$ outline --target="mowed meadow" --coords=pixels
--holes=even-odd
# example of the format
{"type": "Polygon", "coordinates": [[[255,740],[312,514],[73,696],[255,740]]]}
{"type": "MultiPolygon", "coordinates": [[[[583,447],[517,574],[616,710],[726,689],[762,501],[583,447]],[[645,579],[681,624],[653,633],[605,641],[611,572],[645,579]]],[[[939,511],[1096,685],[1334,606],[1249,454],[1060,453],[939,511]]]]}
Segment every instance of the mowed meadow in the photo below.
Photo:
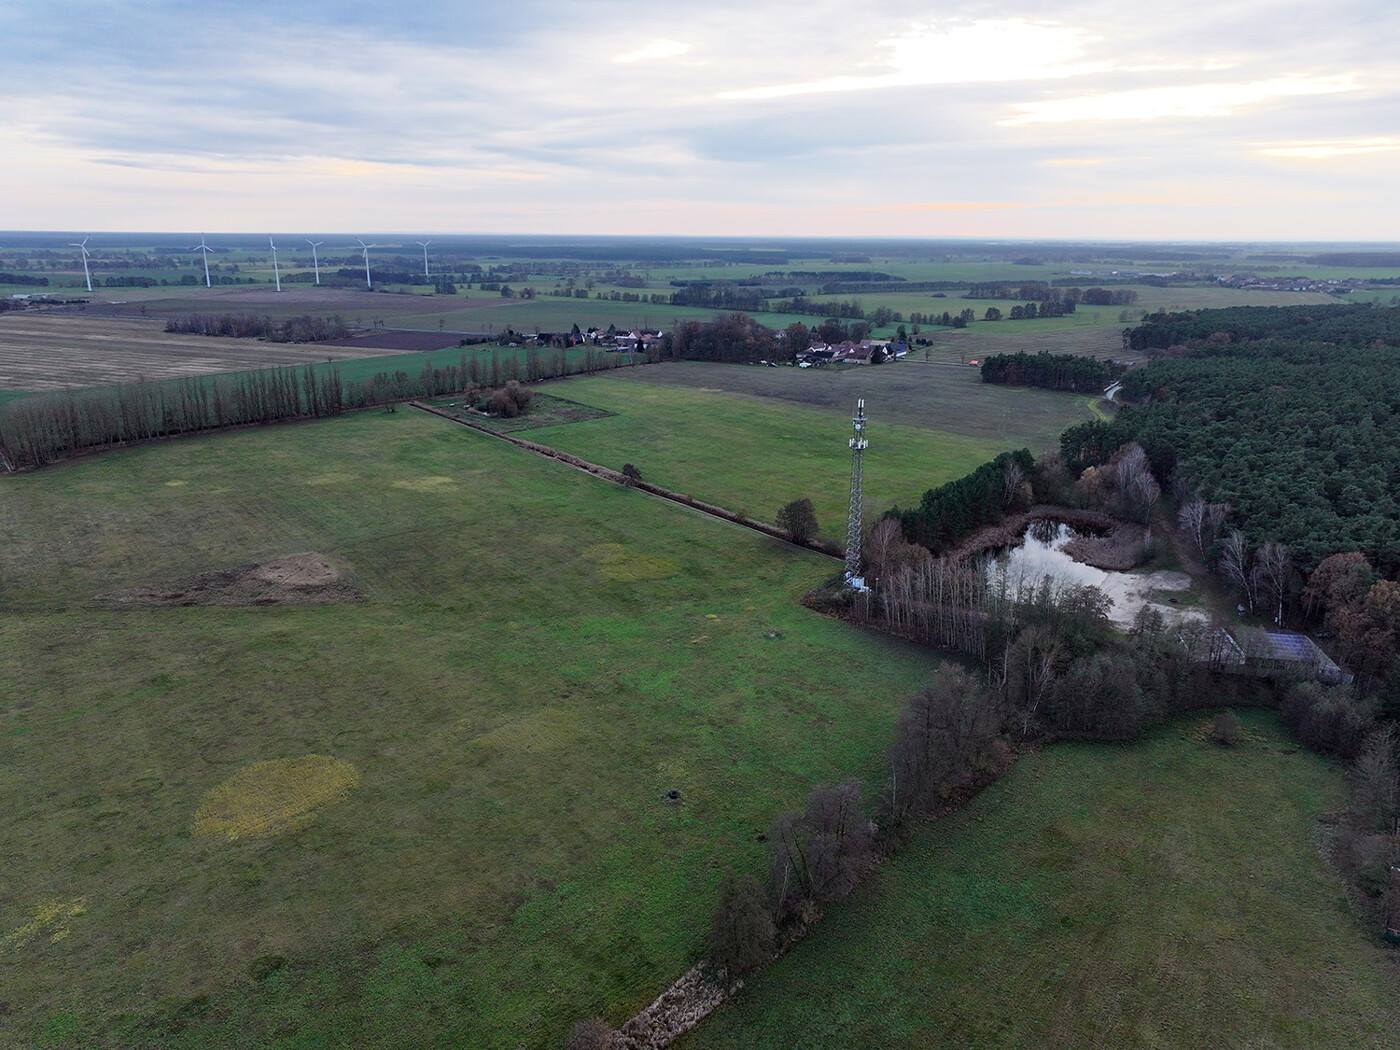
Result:
{"type": "Polygon", "coordinates": [[[911,362],[845,370],[774,368],[682,362],[626,369],[548,386],[550,393],[612,413],[606,417],[531,430],[521,436],[615,469],[631,461],[647,480],[771,523],[784,503],[805,497],[813,501],[822,535],[843,543],[848,510],[851,420],[858,398],[866,398],[870,447],[864,458],[864,507],[874,517],[895,505],[916,506],[927,489],[965,475],[1000,452],[1027,446],[1037,453],[1054,446],[1063,428],[1093,418],[1092,398],[1043,391],[1011,389],[982,384],[976,369],[911,362]]]}
{"type": "Polygon", "coordinates": [[[148,445],[4,479],[0,494],[0,796],[5,878],[0,890],[0,1027],[21,1044],[198,1047],[216,1045],[553,1047],[580,1015],[622,1021],[696,961],[722,869],[762,865],[761,831],[817,782],[876,773],[900,699],[933,671],[930,653],[808,613],[796,600],[839,564],[539,458],[430,415],[403,409],[148,445]],[[322,606],[120,606],[94,597],[302,552],[318,552],[362,598],[322,606]]]}
{"type": "Polygon", "coordinates": [[[1045,1047],[1192,1050],[1208,1046],[1332,1050],[1393,1046],[1400,1019],[1400,968],[1373,932],[1363,928],[1319,849],[1319,822],[1345,802],[1340,769],[1299,749],[1270,713],[1247,712],[1240,746],[1228,749],[1209,742],[1210,715],[1185,716],[1132,745],[1058,744],[1029,755],[963,810],[922,830],[854,898],[831,907],[825,920],[788,955],[763,972],[677,1046],[684,1050],[826,1050],[947,1047],[969,1050],[1038,1050],[1045,1047]]]}

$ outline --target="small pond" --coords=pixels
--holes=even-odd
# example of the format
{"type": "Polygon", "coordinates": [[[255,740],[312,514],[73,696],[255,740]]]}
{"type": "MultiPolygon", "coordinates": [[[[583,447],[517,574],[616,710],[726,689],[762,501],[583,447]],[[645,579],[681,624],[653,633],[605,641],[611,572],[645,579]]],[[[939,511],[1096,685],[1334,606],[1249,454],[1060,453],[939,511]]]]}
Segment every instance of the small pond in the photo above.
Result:
{"type": "Polygon", "coordinates": [[[1204,610],[1179,605],[1172,601],[1172,592],[1188,592],[1192,578],[1180,572],[1128,573],[1102,570],[1074,560],[1062,548],[1078,534],[1064,523],[1040,521],[1030,524],[1018,546],[1002,550],[988,561],[988,572],[998,577],[1004,575],[1012,591],[1037,587],[1045,577],[1066,585],[1098,587],[1113,602],[1110,619],[1121,625],[1131,625],[1142,606],[1149,605],[1158,610],[1168,620],[1207,619],[1204,610]]]}

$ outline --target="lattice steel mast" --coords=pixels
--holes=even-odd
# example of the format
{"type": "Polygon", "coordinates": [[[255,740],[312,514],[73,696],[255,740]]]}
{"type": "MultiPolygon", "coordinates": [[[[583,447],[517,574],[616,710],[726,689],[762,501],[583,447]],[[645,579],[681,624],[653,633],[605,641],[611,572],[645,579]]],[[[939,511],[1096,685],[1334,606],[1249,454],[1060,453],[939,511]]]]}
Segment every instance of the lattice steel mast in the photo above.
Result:
{"type": "Polygon", "coordinates": [[[866,417],[863,398],[858,400],[856,412],[853,418],[853,437],[848,441],[853,453],[851,474],[850,499],[846,543],[845,576],[848,586],[863,588],[865,583],[860,576],[861,546],[863,521],[862,512],[862,487],[863,453],[868,446],[865,430],[866,417]]]}

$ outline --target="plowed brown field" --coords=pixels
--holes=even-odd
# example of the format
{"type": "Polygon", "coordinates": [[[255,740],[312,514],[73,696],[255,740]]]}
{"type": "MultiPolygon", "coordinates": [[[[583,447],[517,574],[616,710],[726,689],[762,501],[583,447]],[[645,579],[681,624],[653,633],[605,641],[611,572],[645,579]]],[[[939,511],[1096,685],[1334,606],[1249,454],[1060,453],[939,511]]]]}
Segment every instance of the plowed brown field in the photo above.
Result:
{"type": "Polygon", "coordinates": [[[139,379],[165,379],[269,367],[383,356],[394,351],[383,346],[329,346],[322,344],[269,343],[258,340],[166,333],[162,320],[141,318],[85,317],[52,313],[24,312],[0,315],[0,390],[52,390],[127,382],[139,379]]]}

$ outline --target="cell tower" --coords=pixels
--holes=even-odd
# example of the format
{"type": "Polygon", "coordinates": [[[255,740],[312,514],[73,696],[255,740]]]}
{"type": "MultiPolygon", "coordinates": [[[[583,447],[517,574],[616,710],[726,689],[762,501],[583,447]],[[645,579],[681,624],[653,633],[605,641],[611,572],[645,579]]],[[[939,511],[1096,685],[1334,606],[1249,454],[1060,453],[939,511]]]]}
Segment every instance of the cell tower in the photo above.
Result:
{"type": "Polygon", "coordinates": [[[851,474],[850,501],[847,531],[845,565],[846,569],[845,576],[847,585],[862,590],[866,587],[860,574],[862,527],[862,483],[863,453],[868,446],[865,430],[866,419],[864,401],[862,397],[858,402],[856,412],[853,418],[853,435],[848,442],[853,454],[851,474]]]}

